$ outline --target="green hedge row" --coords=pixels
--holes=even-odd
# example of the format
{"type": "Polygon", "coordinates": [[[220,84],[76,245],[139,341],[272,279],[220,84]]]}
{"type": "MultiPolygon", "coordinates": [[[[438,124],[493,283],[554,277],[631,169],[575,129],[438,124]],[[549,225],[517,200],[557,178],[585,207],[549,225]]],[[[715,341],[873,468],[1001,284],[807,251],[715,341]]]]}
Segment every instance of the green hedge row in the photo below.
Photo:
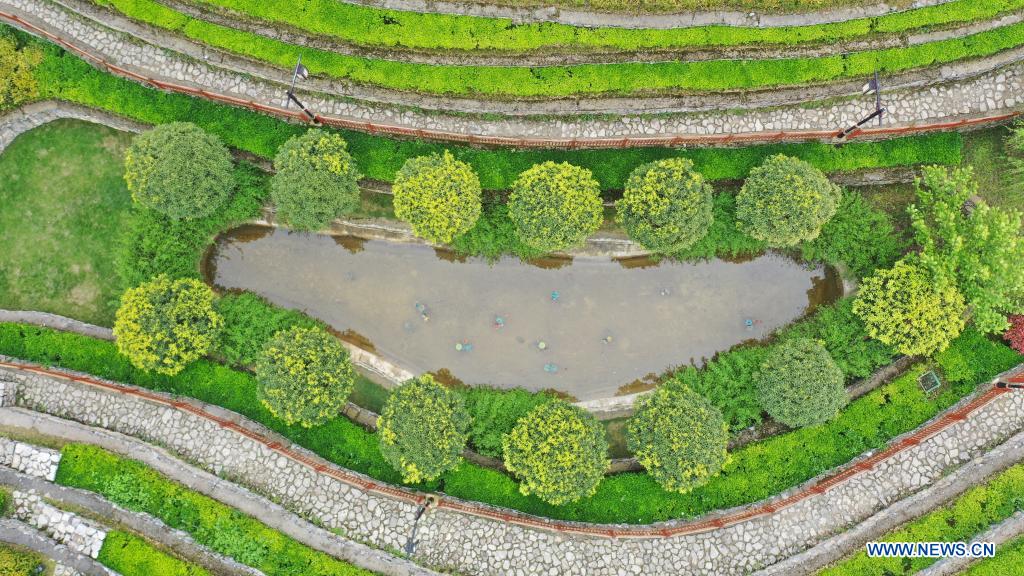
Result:
{"type": "MultiPolygon", "coordinates": [[[[755,166],[771,155],[781,153],[802,158],[826,172],[845,172],[864,168],[932,164],[957,165],[961,159],[962,138],[959,133],[941,133],[876,142],[855,142],[839,147],[821,143],[763,145],[740,148],[638,148],[622,150],[539,150],[485,149],[413,140],[401,140],[349,131],[338,131],[346,140],[360,170],[369,178],[390,182],[407,159],[448,149],[458,158],[472,165],[479,175],[484,189],[507,190],[518,174],[533,165],[544,161],[569,162],[590,169],[604,189],[621,189],[630,172],[642,163],[669,157],[684,156],[694,161],[696,170],[710,180],[741,179],[755,166]]],[[[50,44],[38,43],[46,48],[46,56],[35,72],[42,98],[55,98],[105,110],[148,124],[189,121],[220,137],[231,146],[269,159],[289,137],[306,131],[304,126],[286,123],[265,115],[182,95],[160,92],[95,69],[80,59],[50,44]]],[[[23,41],[38,42],[21,33],[23,41]]]]}
{"type": "Polygon", "coordinates": [[[209,572],[201,567],[178,559],[156,548],[140,537],[118,530],[108,532],[97,558],[101,564],[125,576],[210,576],[209,572]]]}
{"type": "MultiPolygon", "coordinates": [[[[520,494],[516,482],[501,472],[465,463],[434,483],[417,486],[423,489],[440,489],[453,496],[560,519],[610,523],[643,523],[695,516],[710,511],[753,502],[777,493],[847,461],[866,450],[881,448],[889,439],[917,427],[973,389],[975,381],[954,382],[934,398],[925,397],[917,383],[920,367],[852,402],[834,421],[772,437],[737,450],[721,475],[687,495],[665,492],[647,473],[629,473],[606,477],[594,496],[560,508],[520,494]]],[[[268,413],[256,399],[254,377],[209,361],[198,361],[173,378],[145,373],[133,368],[112,343],[47,329],[13,324],[0,324],[0,354],[86,372],[102,377],[204,400],[237,412],[276,431],[338,465],[392,483],[401,483],[397,473],[381,458],[376,437],[342,416],[315,428],[287,427],[268,413]]],[[[988,377],[1019,363],[1022,357],[1000,343],[966,336],[952,344],[965,357],[976,358],[975,371],[988,377]]]]}
{"type": "MultiPolygon", "coordinates": [[[[579,50],[610,49],[626,51],[768,44],[791,45],[810,43],[830,43],[878,34],[907,32],[923,28],[958,24],[988,19],[1024,7],[1024,0],[953,0],[947,3],[877,16],[816,25],[765,28],[721,25],[666,29],[588,28],[548,22],[514,24],[507,19],[390,10],[329,0],[197,0],[208,7],[227,10],[252,18],[285,25],[318,35],[332,36],[345,42],[364,46],[467,51],[482,50],[516,52],[558,48],[579,50]]],[[[156,17],[158,9],[146,0],[95,0],[126,12],[133,8],[156,17]]]]}
{"type": "MultiPolygon", "coordinates": [[[[91,445],[69,444],[63,447],[56,483],[98,493],[121,507],[155,516],[171,527],[187,532],[199,543],[214,551],[273,576],[340,575],[369,575],[370,573],[305,545],[232,508],[168,479],[141,463],[123,458],[91,445]]],[[[99,559],[104,560],[105,552],[116,553],[117,558],[137,563],[142,571],[134,570],[134,574],[146,575],[205,574],[205,571],[162,571],[154,565],[144,566],[138,545],[146,544],[129,535],[119,534],[112,544],[108,535],[99,559]]],[[[105,563],[111,567],[129,576],[119,567],[105,563]]]]}
{"type": "Polygon", "coordinates": [[[811,84],[868,76],[876,71],[887,74],[966,59],[988,56],[1024,44],[1024,23],[1009,25],[967,36],[905,47],[864,51],[818,57],[751,60],[668,61],[648,63],[635,62],[532,67],[510,66],[434,65],[358,57],[284,42],[193,18],[150,0],[119,3],[118,9],[128,17],[158,27],[179,32],[195,41],[290,70],[301,52],[305,64],[311,72],[362,84],[427,94],[493,98],[558,98],[585,95],[621,95],[750,89],[811,84]]]}
{"type": "MultiPolygon", "coordinates": [[[[929,513],[897,530],[888,533],[877,541],[886,542],[965,542],[989,527],[1024,509],[1024,464],[1017,464],[994,477],[984,484],[971,488],[950,504],[929,513]]],[[[864,550],[821,572],[818,576],[895,576],[915,573],[933,564],[938,559],[930,558],[869,558],[864,550]]],[[[999,559],[1004,552],[1000,550],[995,559],[999,559]]],[[[1012,574],[1008,571],[995,573],[1012,574]]]]}

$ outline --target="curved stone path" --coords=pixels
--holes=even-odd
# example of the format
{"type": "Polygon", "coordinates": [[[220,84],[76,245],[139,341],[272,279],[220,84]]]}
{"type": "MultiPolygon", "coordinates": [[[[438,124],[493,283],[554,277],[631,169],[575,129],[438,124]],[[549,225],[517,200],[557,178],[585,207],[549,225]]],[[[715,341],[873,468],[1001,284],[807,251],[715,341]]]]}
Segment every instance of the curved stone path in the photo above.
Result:
{"type": "MultiPolygon", "coordinates": [[[[747,142],[786,139],[831,139],[837,129],[857,121],[870,106],[865,97],[844,98],[815,105],[776,106],[737,111],[722,111],[750,106],[751,95],[709,95],[671,99],[612,99],[557,101],[546,103],[478,102],[404,94],[390,94],[333,81],[310,80],[316,91],[305,91],[302,96],[320,115],[323,122],[356,130],[484,144],[550,147],[672,145],[747,142]],[[537,114],[582,114],[592,112],[617,108],[624,115],[613,118],[565,117],[530,118],[537,114]],[[471,113],[496,112],[510,117],[500,119],[424,112],[432,106],[441,111],[457,107],[471,113]],[[637,110],[652,113],[677,111],[669,115],[636,115],[637,110]]],[[[121,74],[168,89],[191,93],[298,119],[302,115],[279,108],[284,74],[271,68],[214,52],[200,45],[139,28],[135,23],[125,23],[137,37],[110,28],[118,22],[92,20],[46,0],[1,0],[0,17],[31,32],[61,38],[68,47],[97,58],[121,74]],[[149,34],[160,46],[139,40],[149,34]]],[[[886,93],[889,128],[864,130],[864,135],[891,136],[909,126],[939,122],[946,130],[971,119],[999,119],[1017,113],[1019,93],[1024,86],[1024,48],[1005,52],[983,62],[963,62],[911,74],[906,88],[886,93]],[[932,85],[937,77],[947,81],[932,85]]],[[[768,94],[804,100],[811,87],[788,95],[778,89],[768,94]]],[[[860,81],[824,89],[858,92],[860,81]]]]}
{"type": "Polygon", "coordinates": [[[496,50],[410,48],[403,46],[363,45],[350,42],[341,37],[318,34],[268,20],[261,20],[185,0],[160,0],[162,4],[175,11],[200,20],[294,45],[365,58],[434,65],[454,65],[530,67],[584,64],[676,62],[683,58],[688,62],[714,60],[808,58],[860,51],[900,48],[971,35],[1014,24],[1024,21],[1024,11],[1006,13],[987,20],[891,33],[880,33],[828,43],[814,42],[792,45],[756,45],[685,46],[677,48],[653,48],[638,50],[624,50],[612,48],[578,48],[561,46],[546,46],[534,49],[496,50]]]}
{"type": "Polygon", "coordinates": [[[411,549],[415,558],[427,564],[477,574],[617,574],[623,571],[655,574],[701,572],[736,575],[767,566],[806,549],[925,487],[1024,429],[1024,394],[987,386],[910,435],[894,440],[885,450],[864,455],[848,465],[762,503],[713,514],[696,521],[675,521],[646,526],[604,526],[547,520],[442,496],[430,496],[387,485],[336,467],[235,414],[209,405],[80,375],[5,360],[4,376],[17,382],[19,404],[35,410],[96,425],[166,446],[189,460],[275,497],[287,507],[377,546],[411,549]]]}

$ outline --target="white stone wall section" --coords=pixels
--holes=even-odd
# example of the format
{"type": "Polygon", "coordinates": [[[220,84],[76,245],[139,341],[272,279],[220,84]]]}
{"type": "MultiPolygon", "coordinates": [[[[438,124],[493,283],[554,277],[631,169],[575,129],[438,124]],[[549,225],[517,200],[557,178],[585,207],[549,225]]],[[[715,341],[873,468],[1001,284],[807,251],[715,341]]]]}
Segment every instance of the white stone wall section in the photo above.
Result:
{"type": "Polygon", "coordinates": [[[94,522],[85,519],[71,512],[62,510],[43,501],[36,492],[13,491],[14,514],[16,518],[45,533],[55,541],[66,546],[73,551],[93,558],[97,558],[107,533],[106,529],[94,522]]]}
{"type": "Polygon", "coordinates": [[[6,438],[0,436],[0,464],[34,477],[41,478],[52,482],[55,478],[61,455],[58,451],[40,447],[6,438]]]}

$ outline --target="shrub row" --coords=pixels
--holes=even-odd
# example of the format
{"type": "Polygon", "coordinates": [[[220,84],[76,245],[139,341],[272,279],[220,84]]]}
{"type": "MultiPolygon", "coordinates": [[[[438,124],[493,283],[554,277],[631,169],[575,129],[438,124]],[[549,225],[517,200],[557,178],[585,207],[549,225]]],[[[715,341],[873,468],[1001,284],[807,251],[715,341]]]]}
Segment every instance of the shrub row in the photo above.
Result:
{"type": "MultiPolygon", "coordinates": [[[[958,164],[961,159],[962,137],[954,132],[893,139],[880,142],[855,142],[838,147],[822,143],[760,145],[742,148],[696,148],[692,149],[652,148],[617,150],[542,150],[484,149],[414,140],[400,140],[343,130],[339,132],[348,143],[350,152],[365,177],[390,182],[408,158],[450,150],[455,157],[470,164],[479,175],[482,187],[489,190],[507,190],[520,172],[543,161],[568,162],[590,169],[604,189],[621,189],[630,172],[638,165],[657,159],[684,156],[694,161],[694,168],[709,180],[740,179],[769,156],[780,153],[804,159],[825,172],[846,172],[865,168],[901,166],[920,164],[958,164]]],[[[45,58],[35,70],[41,98],[55,98],[105,110],[148,124],[189,121],[220,137],[227,145],[271,159],[280,146],[290,137],[305,131],[303,126],[283,122],[268,116],[183,95],[160,92],[98,70],[51,44],[46,44],[19,33],[23,41],[45,46],[45,58]]]]}
{"type": "MultiPolygon", "coordinates": [[[[250,18],[283,24],[318,35],[331,36],[356,45],[439,50],[489,50],[516,52],[568,47],[574,50],[611,49],[627,51],[766,44],[787,45],[810,43],[832,43],[877,34],[893,34],[923,28],[958,24],[993,18],[1003,13],[1024,7],[1023,0],[992,0],[985,2],[961,0],[874,17],[813,25],[766,28],[719,25],[668,29],[591,28],[552,23],[517,23],[504,19],[389,10],[362,5],[333,2],[329,0],[302,0],[296,2],[247,0],[200,0],[201,4],[216,9],[225,9],[250,18]]],[[[140,4],[138,0],[97,0],[123,10],[135,6],[142,12],[152,14],[157,10],[148,2],[140,4]]]]}
{"type": "Polygon", "coordinates": [[[971,58],[983,57],[1024,44],[1024,24],[1013,24],[963,37],[910,46],[819,57],[758,60],[726,60],[613,63],[531,67],[433,65],[358,57],[291,44],[186,16],[150,0],[135,0],[118,7],[126,16],[151,25],[175,31],[204,44],[287,69],[294,67],[296,55],[301,52],[304,63],[312,73],[397,90],[442,95],[500,98],[557,98],[581,95],[615,95],[751,89],[827,82],[870,75],[876,71],[888,74],[971,58]]]}
{"type": "MultiPolygon", "coordinates": [[[[914,369],[904,376],[850,403],[834,421],[776,436],[735,451],[721,475],[686,495],[667,493],[646,473],[626,473],[605,478],[593,496],[565,506],[550,506],[536,498],[520,494],[516,482],[500,472],[465,463],[436,482],[416,486],[425,489],[441,489],[453,496],[560,519],[599,522],[647,523],[661,520],[690,517],[714,510],[756,501],[798,484],[869,449],[877,449],[892,437],[913,429],[972,390],[975,381],[955,382],[933,399],[924,396],[915,380],[921,369],[914,369]]],[[[0,327],[0,353],[32,361],[87,372],[103,377],[204,400],[237,412],[263,424],[336,464],[396,484],[401,478],[381,456],[376,437],[341,416],[314,428],[290,427],[277,420],[256,400],[256,383],[253,376],[201,359],[174,377],[146,373],[133,368],[112,343],[47,329],[4,323],[0,327]]],[[[950,347],[950,353],[973,359],[973,370],[987,378],[1018,363],[1022,357],[1003,345],[983,338],[970,338],[970,328],[950,347]]]]}
{"type": "Polygon", "coordinates": [[[97,558],[100,563],[116,572],[125,576],[150,576],[158,574],[162,576],[210,576],[209,572],[200,566],[188,563],[172,556],[156,548],[140,537],[120,530],[113,530],[108,532],[97,558]]]}
{"type": "MultiPolygon", "coordinates": [[[[966,542],[990,526],[1003,520],[1024,508],[1024,464],[1017,464],[994,477],[984,484],[971,488],[950,504],[933,511],[878,539],[882,542],[966,542]]],[[[934,563],[936,558],[870,557],[862,551],[821,572],[819,576],[895,576],[915,573],[934,563]]],[[[996,558],[1000,557],[1004,551],[1000,551],[996,558]]]]}
{"type": "MultiPolygon", "coordinates": [[[[63,447],[56,483],[98,493],[121,507],[155,516],[169,526],[189,533],[198,543],[266,574],[303,576],[308,574],[329,575],[369,575],[365,571],[308,547],[238,511],[166,478],[143,464],[123,458],[91,445],[69,444],[63,447]]],[[[135,563],[142,567],[145,554],[138,551],[146,544],[129,535],[119,534],[111,543],[109,535],[100,556],[101,561],[115,553],[130,564],[107,565],[117,570],[135,563]]],[[[136,574],[205,574],[205,571],[165,572],[153,567],[148,571],[132,571],[136,574]]]]}

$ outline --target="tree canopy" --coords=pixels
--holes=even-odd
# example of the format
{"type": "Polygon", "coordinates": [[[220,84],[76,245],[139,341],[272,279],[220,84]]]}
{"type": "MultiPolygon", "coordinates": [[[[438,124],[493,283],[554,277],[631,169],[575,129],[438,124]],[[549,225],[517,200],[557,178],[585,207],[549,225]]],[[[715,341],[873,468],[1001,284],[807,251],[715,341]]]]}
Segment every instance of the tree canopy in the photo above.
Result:
{"type": "Polygon", "coordinates": [[[671,253],[688,248],[706,235],[713,221],[712,188],[699,173],[693,171],[693,162],[685,158],[670,158],[641,165],[631,173],[626,183],[623,196],[616,204],[616,221],[625,228],[630,237],[649,250],[661,253],[671,253]]]}
{"type": "Polygon", "coordinates": [[[334,219],[353,210],[359,203],[358,181],[361,177],[348,150],[346,141],[339,135],[312,128],[304,134],[292,137],[281,146],[274,158],[275,173],[271,180],[271,198],[277,209],[277,217],[292,228],[300,230],[316,230],[324,228],[334,219]]]}
{"type": "Polygon", "coordinates": [[[947,171],[944,167],[924,167],[922,177],[916,183],[917,203],[908,208],[917,243],[921,248],[919,262],[928,272],[939,290],[955,288],[962,294],[968,306],[972,322],[983,333],[1002,333],[1008,326],[1006,315],[1024,313],[1024,239],[1021,235],[1022,223],[1021,213],[1015,210],[992,207],[978,198],[968,216],[964,203],[977,196],[977,186],[970,168],[947,171]]]}
{"type": "Polygon", "coordinates": [[[570,248],[580,244],[599,227],[603,219],[603,208],[600,196],[600,187],[589,170],[566,163],[557,164],[550,161],[534,166],[520,174],[514,183],[508,202],[510,218],[515,225],[518,237],[525,244],[535,249],[547,252],[570,248]]]}
{"type": "Polygon", "coordinates": [[[208,216],[221,207],[234,188],[232,156],[226,146],[215,136],[190,123],[176,122],[158,126],[135,137],[125,156],[125,182],[135,201],[172,219],[185,220],[208,216]]]}
{"type": "Polygon", "coordinates": [[[829,180],[820,170],[801,159],[778,154],[770,157],[761,165],[752,169],[737,196],[737,220],[739,228],[755,239],[763,241],[774,247],[788,247],[817,237],[823,225],[836,213],[841,197],[841,189],[829,180]]]}
{"type": "Polygon", "coordinates": [[[165,275],[160,275],[150,281],[125,291],[121,298],[121,304],[116,313],[113,330],[118,351],[123,354],[138,368],[167,375],[175,375],[190,363],[202,357],[212,349],[223,326],[223,318],[213,309],[213,292],[199,280],[191,278],[172,280],[165,275]]]}
{"type": "Polygon", "coordinates": [[[396,216],[410,224],[415,234],[432,242],[450,244],[453,239],[471,229],[481,215],[481,185],[478,177],[469,164],[454,158],[446,149],[443,154],[433,154],[409,159],[397,173],[393,185],[393,201],[396,216]]]}
{"type": "Polygon", "coordinates": [[[794,427],[800,427],[821,423],[835,418],[848,399],[844,385],[844,375],[826,349],[818,342],[805,338],[794,338],[775,345],[764,360],[755,376],[760,404],[768,414],[781,423],[794,427]]]}

